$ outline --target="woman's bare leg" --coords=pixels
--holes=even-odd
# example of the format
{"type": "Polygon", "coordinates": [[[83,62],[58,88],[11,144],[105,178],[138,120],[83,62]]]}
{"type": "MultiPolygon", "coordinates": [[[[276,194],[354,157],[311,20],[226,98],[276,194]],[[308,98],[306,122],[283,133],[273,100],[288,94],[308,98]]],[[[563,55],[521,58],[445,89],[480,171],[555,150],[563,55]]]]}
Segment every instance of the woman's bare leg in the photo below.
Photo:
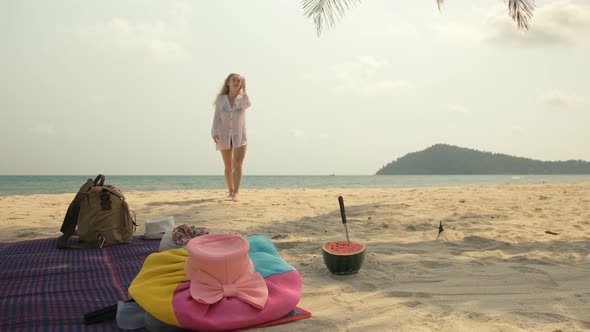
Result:
{"type": "Polygon", "coordinates": [[[225,150],[221,150],[221,152],[224,164],[224,173],[229,192],[228,196],[233,199],[234,193],[234,188],[233,172],[234,170],[232,166],[232,149],[227,149],[225,150]]]}
{"type": "Polygon", "coordinates": [[[238,193],[240,188],[242,177],[242,167],[247,148],[247,145],[245,145],[240,147],[233,150],[233,189],[234,187],[233,196],[233,200],[236,201],[238,200],[238,193]]]}

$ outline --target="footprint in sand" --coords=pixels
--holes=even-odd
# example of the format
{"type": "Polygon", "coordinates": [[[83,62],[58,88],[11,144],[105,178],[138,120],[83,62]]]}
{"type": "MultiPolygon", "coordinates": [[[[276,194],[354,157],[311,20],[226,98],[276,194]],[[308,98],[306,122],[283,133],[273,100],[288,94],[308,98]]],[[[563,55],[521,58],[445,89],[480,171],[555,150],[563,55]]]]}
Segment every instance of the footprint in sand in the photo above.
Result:
{"type": "Polygon", "coordinates": [[[273,240],[282,239],[288,237],[288,235],[284,234],[276,234],[278,235],[274,235],[272,238],[273,240]]]}
{"type": "Polygon", "coordinates": [[[431,269],[435,269],[447,267],[454,265],[451,263],[440,262],[432,261],[421,261],[418,263],[425,267],[431,269]]]}
{"type": "Polygon", "coordinates": [[[387,297],[406,298],[410,297],[425,298],[431,298],[433,294],[421,292],[415,292],[395,291],[386,291],[388,292],[383,292],[386,296],[387,297]]]}

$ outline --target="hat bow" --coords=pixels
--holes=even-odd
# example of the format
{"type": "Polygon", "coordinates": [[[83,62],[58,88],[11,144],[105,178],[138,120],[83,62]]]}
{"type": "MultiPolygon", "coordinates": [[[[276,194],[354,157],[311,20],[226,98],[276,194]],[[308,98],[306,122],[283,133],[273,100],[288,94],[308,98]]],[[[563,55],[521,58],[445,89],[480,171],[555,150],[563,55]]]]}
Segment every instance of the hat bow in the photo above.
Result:
{"type": "Polygon", "coordinates": [[[265,282],[262,276],[258,272],[242,274],[234,283],[227,284],[223,284],[215,278],[202,270],[198,270],[191,282],[190,293],[194,300],[206,304],[211,304],[216,303],[225,297],[235,297],[259,309],[264,308],[268,295],[268,290],[265,282]]]}

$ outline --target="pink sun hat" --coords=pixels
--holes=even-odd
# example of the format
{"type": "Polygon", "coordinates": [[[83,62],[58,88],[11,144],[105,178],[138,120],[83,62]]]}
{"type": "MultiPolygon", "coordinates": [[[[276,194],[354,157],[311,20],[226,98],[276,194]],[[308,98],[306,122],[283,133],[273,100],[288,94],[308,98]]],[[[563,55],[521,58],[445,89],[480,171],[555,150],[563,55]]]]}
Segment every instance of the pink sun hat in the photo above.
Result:
{"type": "Polygon", "coordinates": [[[258,309],[264,308],[268,297],[268,289],[265,281],[260,273],[254,271],[254,266],[248,254],[249,248],[249,243],[243,235],[233,234],[208,234],[191,239],[187,245],[188,258],[185,265],[185,273],[190,281],[190,294],[194,301],[205,304],[214,304],[225,298],[235,298],[249,304],[258,309]]]}
{"type": "Polygon", "coordinates": [[[300,273],[283,259],[270,239],[261,235],[246,237],[227,234],[209,234],[192,238],[186,247],[154,253],[147,257],[142,268],[129,287],[129,295],[147,312],[162,323],[172,326],[197,331],[230,331],[263,326],[283,319],[290,321],[292,317],[288,316],[300,301],[302,292],[302,279],[300,273]]]}

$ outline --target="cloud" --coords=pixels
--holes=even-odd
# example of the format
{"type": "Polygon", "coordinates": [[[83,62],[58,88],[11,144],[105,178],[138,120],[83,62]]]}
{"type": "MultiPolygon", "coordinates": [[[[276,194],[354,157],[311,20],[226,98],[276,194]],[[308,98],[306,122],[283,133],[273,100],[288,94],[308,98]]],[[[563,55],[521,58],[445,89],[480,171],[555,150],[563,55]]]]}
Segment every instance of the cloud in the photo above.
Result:
{"type": "Polygon", "coordinates": [[[293,128],[292,128],[288,130],[290,136],[292,137],[297,141],[301,141],[305,140],[306,136],[304,131],[299,129],[293,128]]]}
{"type": "Polygon", "coordinates": [[[454,104],[451,104],[447,105],[447,110],[451,113],[462,114],[467,115],[465,114],[470,114],[470,112],[465,106],[461,105],[454,104]]]}
{"type": "Polygon", "coordinates": [[[512,134],[516,136],[524,136],[526,134],[526,130],[524,128],[514,125],[516,126],[512,126],[511,131],[512,134]]]}
{"type": "MultiPolygon", "coordinates": [[[[389,27],[385,29],[387,39],[388,38],[395,37],[399,37],[416,36],[419,34],[418,30],[415,24],[411,24],[407,22],[397,22],[389,25],[389,27]]],[[[381,28],[378,29],[381,31],[381,28]]]]}
{"type": "Polygon", "coordinates": [[[27,133],[42,136],[47,136],[54,135],[55,133],[55,127],[53,123],[38,123],[40,124],[36,124],[32,127],[27,128],[26,131],[27,133]]]}
{"type": "Polygon", "coordinates": [[[360,56],[354,61],[335,65],[332,69],[339,83],[337,88],[365,96],[387,96],[392,95],[413,87],[410,82],[403,80],[395,80],[380,78],[381,74],[387,66],[387,61],[371,56],[360,56]]]}
{"type": "Polygon", "coordinates": [[[576,104],[581,101],[578,97],[571,95],[559,90],[551,90],[544,93],[540,98],[543,103],[555,106],[564,106],[568,107],[576,104]]]}
{"type": "Polygon", "coordinates": [[[480,45],[484,39],[484,35],[478,27],[474,25],[451,23],[446,23],[444,24],[438,24],[433,27],[434,32],[437,34],[440,41],[445,44],[462,47],[471,47],[480,45]]]}
{"type": "Polygon", "coordinates": [[[156,61],[173,62],[186,58],[188,53],[185,46],[188,32],[188,24],[191,14],[191,7],[187,4],[176,4],[169,13],[166,20],[158,19],[151,22],[137,23],[121,17],[112,19],[103,23],[79,27],[78,32],[82,38],[100,48],[115,49],[137,51],[156,61]]]}
{"type": "Polygon", "coordinates": [[[529,31],[519,31],[510,17],[506,14],[506,8],[504,7],[489,18],[487,24],[490,31],[486,38],[487,41],[496,43],[511,44],[548,45],[574,45],[587,40],[590,33],[590,6],[577,3],[573,1],[567,0],[548,4],[539,8],[533,13],[533,17],[530,23],[529,31]]]}

